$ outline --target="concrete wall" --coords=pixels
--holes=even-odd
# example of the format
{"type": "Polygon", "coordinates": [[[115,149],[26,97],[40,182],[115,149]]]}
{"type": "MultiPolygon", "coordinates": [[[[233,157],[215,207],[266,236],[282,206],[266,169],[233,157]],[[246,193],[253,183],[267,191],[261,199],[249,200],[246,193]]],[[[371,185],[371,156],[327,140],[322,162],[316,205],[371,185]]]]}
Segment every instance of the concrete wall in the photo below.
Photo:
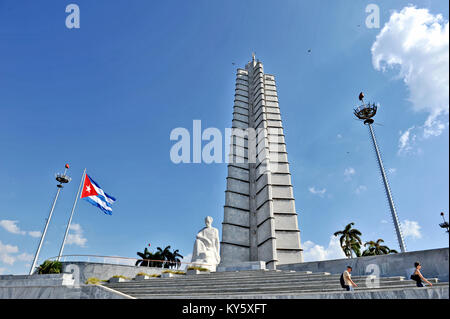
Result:
{"type": "Polygon", "coordinates": [[[409,278],[414,269],[414,262],[419,261],[422,265],[422,273],[426,278],[429,277],[437,278],[441,281],[449,282],[449,248],[434,249],[386,255],[363,257],[348,259],[331,260],[280,265],[276,266],[278,270],[310,271],[315,272],[329,272],[333,274],[337,274],[343,272],[348,264],[353,268],[352,275],[367,275],[373,272],[366,268],[370,265],[378,265],[380,272],[379,277],[398,276],[404,276],[409,278]]]}
{"type": "Polygon", "coordinates": [[[0,299],[126,299],[133,298],[122,293],[103,286],[95,285],[78,285],[72,274],[61,273],[63,274],[50,274],[18,275],[4,275],[0,276],[0,299]]]}
{"type": "Polygon", "coordinates": [[[113,275],[121,275],[127,277],[134,278],[138,272],[143,272],[149,274],[160,274],[165,269],[160,268],[150,267],[142,267],[122,265],[108,264],[103,263],[83,262],[62,262],[63,268],[63,272],[68,273],[73,273],[75,281],[80,284],[84,284],[88,278],[95,277],[102,280],[106,280],[110,279],[113,275]]]}
{"type": "Polygon", "coordinates": [[[35,274],[31,275],[0,275],[0,287],[28,287],[33,286],[37,287],[46,286],[74,286],[74,279],[72,274],[35,274]]]}
{"type": "Polygon", "coordinates": [[[66,287],[62,286],[58,287],[45,286],[25,287],[0,287],[0,299],[129,299],[130,297],[102,286],[92,285],[85,285],[78,287],[66,287]]]}

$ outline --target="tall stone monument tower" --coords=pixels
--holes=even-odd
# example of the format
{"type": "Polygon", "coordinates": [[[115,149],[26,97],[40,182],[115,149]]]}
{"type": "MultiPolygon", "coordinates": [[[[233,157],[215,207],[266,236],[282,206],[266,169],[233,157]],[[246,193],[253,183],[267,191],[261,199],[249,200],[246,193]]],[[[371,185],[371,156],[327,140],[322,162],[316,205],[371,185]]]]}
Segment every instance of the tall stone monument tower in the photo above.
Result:
{"type": "Polygon", "coordinates": [[[252,261],[265,261],[268,269],[275,269],[277,264],[298,263],[303,261],[297,217],[284,136],[274,76],[264,72],[262,63],[256,60],[253,53],[252,61],[242,69],[237,69],[233,117],[227,180],[227,188],[225,194],[224,218],[222,226],[221,257],[221,265],[252,261]]]}

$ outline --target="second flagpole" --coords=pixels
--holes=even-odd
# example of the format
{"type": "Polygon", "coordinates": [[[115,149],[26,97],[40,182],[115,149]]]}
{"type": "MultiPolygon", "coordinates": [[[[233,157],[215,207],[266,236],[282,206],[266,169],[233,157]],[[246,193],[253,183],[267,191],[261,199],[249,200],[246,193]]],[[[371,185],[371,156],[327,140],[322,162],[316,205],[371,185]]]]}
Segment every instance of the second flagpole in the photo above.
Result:
{"type": "Polygon", "coordinates": [[[67,226],[62,244],[60,250],[57,260],[58,261],[60,261],[63,251],[66,240],[70,227],[72,219],[80,193],[86,174],[86,167],[83,172],[82,178],[80,183],[79,187],[71,213],[67,226]]]}

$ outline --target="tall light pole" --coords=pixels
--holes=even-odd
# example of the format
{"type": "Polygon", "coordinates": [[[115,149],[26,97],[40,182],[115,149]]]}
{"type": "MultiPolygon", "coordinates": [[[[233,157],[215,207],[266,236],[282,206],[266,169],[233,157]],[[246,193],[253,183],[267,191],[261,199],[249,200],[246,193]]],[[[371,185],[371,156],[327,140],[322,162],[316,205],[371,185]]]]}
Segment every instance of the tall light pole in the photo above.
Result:
{"type": "Polygon", "coordinates": [[[363,120],[365,125],[368,125],[373,144],[376,154],[385,189],[394,225],[399,245],[401,252],[406,252],[405,244],[393,199],[390,187],[381,156],[375,135],[372,125],[374,122],[373,118],[377,111],[377,105],[369,103],[365,104],[364,101],[364,94],[361,92],[359,96],[359,100],[362,101],[362,105],[354,109],[354,114],[358,119],[363,120]]]}
{"type": "Polygon", "coordinates": [[[444,213],[445,212],[441,212],[440,215],[441,215],[443,219],[443,223],[441,223],[438,225],[442,228],[446,229],[446,232],[449,233],[449,227],[450,227],[449,223],[445,220],[444,213]]]}
{"type": "Polygon", "coordinates": [[[32,275],[36,265],[42,245],[44,241],[45,237],[51,218],[58,198],[61,190],[63,188],[63,184],[68,183],[69,183],[71,179],[70,177],[66,175],[66,173],[69,168],[69,164],[65,164],[65,170],[63,174],[56,174],[55,178],[59,183],[57,186],[57,192],[53,201],[53,203],[48,217],[41,237],[35,256],[32,264],[30,270],[29,275],[32,275]]]}

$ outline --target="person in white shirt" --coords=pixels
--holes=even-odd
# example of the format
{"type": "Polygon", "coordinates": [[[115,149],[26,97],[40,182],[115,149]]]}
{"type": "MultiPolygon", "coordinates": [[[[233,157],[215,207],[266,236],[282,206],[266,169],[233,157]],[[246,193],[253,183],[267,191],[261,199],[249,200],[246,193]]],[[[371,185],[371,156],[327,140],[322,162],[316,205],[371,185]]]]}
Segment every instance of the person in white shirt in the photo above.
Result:
{"type": "Polygon", "coordinates": [[[354,291],[354,287],[357,287],[356,282],[355,284],[351,278],[351,274],[352,268],[351,266],[347,266],[347,270],[345,272],[344,270],[343,276],[345,284],[345,287],[347,291],[354,291]]]}

